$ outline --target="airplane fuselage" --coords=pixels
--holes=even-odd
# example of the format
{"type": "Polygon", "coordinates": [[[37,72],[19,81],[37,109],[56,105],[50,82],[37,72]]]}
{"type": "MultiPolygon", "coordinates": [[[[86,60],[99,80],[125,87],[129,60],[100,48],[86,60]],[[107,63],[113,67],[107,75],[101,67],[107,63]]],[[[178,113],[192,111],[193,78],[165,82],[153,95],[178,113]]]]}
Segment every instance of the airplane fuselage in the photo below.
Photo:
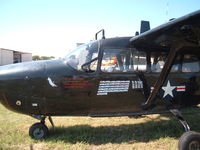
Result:
{"type": "Polygon", "coordinates": [[[84,53],[78,54],[78,51],[69,53],[66,58],[57,60],[39,61],[8,65],[0,67],[0,83],[1,101],[3,105],[12,110],[22,113],[32,115],[42,115],[46,116],[61,115],[79,115],[102,116],[125,115],[129,115],[149,113],[163,111],[177,107],[187,107],[199,104],[200,94],[200,88],[199,90],[200,80],[199,57],[193,58],[198,52],[187,51],[176,57],[176,64],[171,67],[171,71],[167,77],[157,96],[155,106],[151,111],[145,111],[141,108],[141,104],[146,101],[151,92],[154,90],[154,86],[159,76],[163,66],[163,60],[168,55],[169,51],[166,47],[158,50],[153,48],[145,49],[136,49],[129,41],[131,37],[115,38],[96,41],[91,44],[86,46],[84,53]],[[186,70],[188,65],[197,65],[190,71],[186,70]],[[78,60],[77,56],[87,58],[86,63],[82,63],[83,58],[78,60]],[[161,65],[159,69],[157,65],[161,65]]]}

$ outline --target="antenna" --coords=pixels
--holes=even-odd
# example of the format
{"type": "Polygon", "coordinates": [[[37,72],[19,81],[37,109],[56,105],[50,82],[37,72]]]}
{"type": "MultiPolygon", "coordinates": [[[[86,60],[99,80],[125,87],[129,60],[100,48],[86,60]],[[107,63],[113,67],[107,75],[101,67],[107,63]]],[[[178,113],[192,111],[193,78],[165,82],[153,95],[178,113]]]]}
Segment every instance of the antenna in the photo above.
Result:
{"type": "Polygon", "coordinates": [[[150,30],[150,23],[151,22],[142,20],[141,23],[140,34],[149,30],[150,30]]]}

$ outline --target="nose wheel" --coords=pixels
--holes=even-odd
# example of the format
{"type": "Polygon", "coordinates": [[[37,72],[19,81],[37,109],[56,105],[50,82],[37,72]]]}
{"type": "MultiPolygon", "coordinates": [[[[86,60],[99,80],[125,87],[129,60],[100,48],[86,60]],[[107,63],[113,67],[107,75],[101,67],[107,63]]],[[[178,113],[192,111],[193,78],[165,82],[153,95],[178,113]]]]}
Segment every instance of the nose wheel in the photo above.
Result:
{"type": "MultiPolygon", "coordinates": [[[[36,139],[38,140],[46,138],[49,134],[49,130],[47,126],[45,124],[45,120],[47,116],[36,115],[32,115],[32,118],[33,116],[36,120],[37,119],[41,121],[38,123],[33,124],[29,129],[29,133],[30,137],[34,138],[32,139],[36,139]]],[[[52,119],[51,116],[48,116],[48,118],[54,130],[54,124],[52,119]]]]}
{"type": "Polygon", "coordinates": [[[40,122],[42,123],[36,123],[31,126],[29,130],[29,135],[34,139],[39,139],[37,140],[42,139],[43,139],[47,137],[49,135],[49,131],[47,127],[44,123],[40,122]]]}

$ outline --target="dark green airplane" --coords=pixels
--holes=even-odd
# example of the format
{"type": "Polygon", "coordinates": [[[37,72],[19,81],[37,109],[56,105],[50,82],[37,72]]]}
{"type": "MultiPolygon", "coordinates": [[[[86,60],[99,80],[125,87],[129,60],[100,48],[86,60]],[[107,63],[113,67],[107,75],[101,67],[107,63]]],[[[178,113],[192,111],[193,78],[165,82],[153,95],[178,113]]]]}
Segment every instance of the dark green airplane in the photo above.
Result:
{"type": "Polygon", "coordinates": [[[38,61],[8,65],[0,67],[0,99],[2,104],[7,108],[14,111],[32,116],[41,121],[30,127],[29,134],[32,138],[39,139],[45,138],[48,134],[48,129],[44,121],[48,117],[53,126],[52,116],[128,116],[168,112],[172,112],[184,126],[186,132],[181,137],[179,143],[179,150],[191,149],[195,147],[200,148],[200,133],[190,131],[190,127],[184,119],[179,110],[186,107],[197,106],[200,102],[200,10],[185,16],[172,20],[165,24],[151,30],[149,30],[149,22],[143,21],[140,35],[138,33],[133,37],[119,37],[106,39],[103,30],[96,34],[96,40],[99,33],[102,33],[102,39],[93,41],[89,43],[82,45],[76,49],[69,52],[65,58],[57,60],[38,61]]]}

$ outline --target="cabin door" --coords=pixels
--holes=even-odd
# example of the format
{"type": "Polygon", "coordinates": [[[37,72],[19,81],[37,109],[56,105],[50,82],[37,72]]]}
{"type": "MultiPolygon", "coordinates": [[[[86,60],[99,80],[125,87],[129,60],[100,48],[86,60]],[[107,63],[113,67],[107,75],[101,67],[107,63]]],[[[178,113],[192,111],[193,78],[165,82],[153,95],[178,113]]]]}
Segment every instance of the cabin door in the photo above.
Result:
{"type": "Polygon", "coordinates": [[[127,48],[105,48],[103,51],[103,55],[100,68],[100,72],[97,81],[97,89],[96,94],[92,100],[92,104],[91,111],[93,113],[118,113],[137,112],[141,110],[140,105],[144,101],[143,88],[143,82],[139,79],[138,72],[135,72],[136,68],[144,72],[146,68],[145,66],[146,62],[145,60],[145,56],[143,52],[139,52],[133,49],[127,48]],[[139,64],[137,64],[140,63],[140,67],[139,64]]]}

